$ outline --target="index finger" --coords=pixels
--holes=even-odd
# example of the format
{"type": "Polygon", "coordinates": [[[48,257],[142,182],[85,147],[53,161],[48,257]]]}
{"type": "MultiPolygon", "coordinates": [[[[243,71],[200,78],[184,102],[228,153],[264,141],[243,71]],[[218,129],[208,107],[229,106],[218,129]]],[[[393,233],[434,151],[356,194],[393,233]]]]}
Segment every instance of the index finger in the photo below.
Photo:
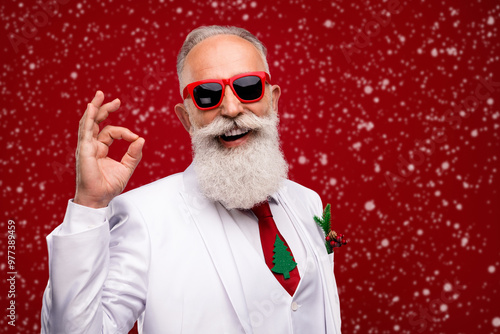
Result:
{"type": "Polygon", "coordinates": [[[97,137],[97,141],[98,140],[108,146],[110,146],[114,139],[123,139],[127,141],[132,142],[136,140],[139,136],[128,129],[123,127],[112,126],[108,125],[101,131],[97,137]]]}

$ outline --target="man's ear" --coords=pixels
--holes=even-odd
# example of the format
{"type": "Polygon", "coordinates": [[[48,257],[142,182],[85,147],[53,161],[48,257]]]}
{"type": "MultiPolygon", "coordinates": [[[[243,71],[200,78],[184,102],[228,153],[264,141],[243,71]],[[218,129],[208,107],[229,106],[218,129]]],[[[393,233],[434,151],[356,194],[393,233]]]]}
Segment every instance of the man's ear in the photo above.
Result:
{"type": "Polygon", "coordinates": [[[281,93],[281,90],[279,86],[278,85],[274,85],[271,87],[272,101],[273,105],[273,109],[277,112],[278,112],[278,101],[280,97],[281,93]]]}
{"type": "Polygon", "coordinates": [[[188,133],[191,133],[191,128],[192,126],[190,121],[188,112],[185,105],[183,103],[179,103],[175,105],[174,109],[177,116],[180,121],[188,133]]]}

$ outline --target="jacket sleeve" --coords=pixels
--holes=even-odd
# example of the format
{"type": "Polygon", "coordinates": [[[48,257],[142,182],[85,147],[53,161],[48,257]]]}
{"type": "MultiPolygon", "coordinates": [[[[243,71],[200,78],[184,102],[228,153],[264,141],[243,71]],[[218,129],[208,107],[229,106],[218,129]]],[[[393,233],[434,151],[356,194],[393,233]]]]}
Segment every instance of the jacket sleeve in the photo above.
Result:
{"type": "MultiPolygon", "coordinates": [[[[140,212],[133,203],[119,196],[111,202],[104,214],[96,213],[95,209],[81,208],[77,219],[89,219],[88,229],[71,234],[60,233],[61,226],[57,227],[47,238],[49,257],[49,280],[43,298],[41,333],[120,333],[129,331],[145,308],[150,251],[150,241],[146,225],[140,212]]],[[[69,207],[65,219],[75,215],[69,207]]]]}

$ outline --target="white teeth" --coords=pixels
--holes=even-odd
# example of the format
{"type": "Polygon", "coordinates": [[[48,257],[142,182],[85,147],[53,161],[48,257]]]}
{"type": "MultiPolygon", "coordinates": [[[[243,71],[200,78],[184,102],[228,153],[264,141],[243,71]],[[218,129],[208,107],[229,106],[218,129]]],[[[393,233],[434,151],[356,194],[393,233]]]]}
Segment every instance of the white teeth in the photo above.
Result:
{"type": "Polygon", "coordinates": [[[224,133],[224,136],[228,137],[231,136],[235,136],[243,134],[249,131],[248,129],[242,128],[235,128],[233,129],[228,131],[224,133]]]}

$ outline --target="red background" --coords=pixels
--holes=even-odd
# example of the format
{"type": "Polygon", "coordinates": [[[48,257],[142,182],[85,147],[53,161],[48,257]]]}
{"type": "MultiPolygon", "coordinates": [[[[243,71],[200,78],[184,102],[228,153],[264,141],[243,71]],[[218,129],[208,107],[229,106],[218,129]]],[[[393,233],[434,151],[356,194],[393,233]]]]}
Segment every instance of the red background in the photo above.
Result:
{"type": "MultiPolygon", "coordinates": [[[[129,127],[146,139],[144,157],[126,189],[134,188],[186,168],[191,160],[189,137],[173,114],[173,107],[180,99],[175,71],[176,54],[188,32],[199,25],[224,24],[243,26],[258,36],[268,47],[272,80],[283,88],[280,105],[282,145],[291,167],[290,178],[319,192],[325,204],[332,203],[334,228],[346,234],[350,244],[337,250],[335,268],[340,297],[343,333],[498,333],[500,328],[499,259],[499,117],[500,86],[490,93],[484,87],[479,93],[489,95],[460,116],[456,111],[453,125],[442,115],[474,93],[481,77],[500,82],[499,47],[500,8],[497,1],[403,1],[377,33],[372,13],[388,14],[388,2],[379,1],[224,1],[60,1],[56,13],[49,17],[35,2],[7,1],[1,3],[2,26],[1,125],[0,137],[1,157],[0,286],[0,333],[40,333],[41,298],[48,278],[46,235],[62,221],[67,201],[74,195],[74,156],[79,118],[97,89],[105,91],[107,102],[118,96],[124,106],[109,119],[112,124],[129,127]],[[7,220],[16,221],[16,328],[7,325],[7,220]],[[360,51],[346,58],[340,46],[356,42],[360,51]],[[373,35],[364,41],[357,31],[366,29],[373,35]],[[413,161],[413,167],[402,161],[413,161]]],[[[117,143],[113,156],[120,157],[125,147],[117,143]]]]}

